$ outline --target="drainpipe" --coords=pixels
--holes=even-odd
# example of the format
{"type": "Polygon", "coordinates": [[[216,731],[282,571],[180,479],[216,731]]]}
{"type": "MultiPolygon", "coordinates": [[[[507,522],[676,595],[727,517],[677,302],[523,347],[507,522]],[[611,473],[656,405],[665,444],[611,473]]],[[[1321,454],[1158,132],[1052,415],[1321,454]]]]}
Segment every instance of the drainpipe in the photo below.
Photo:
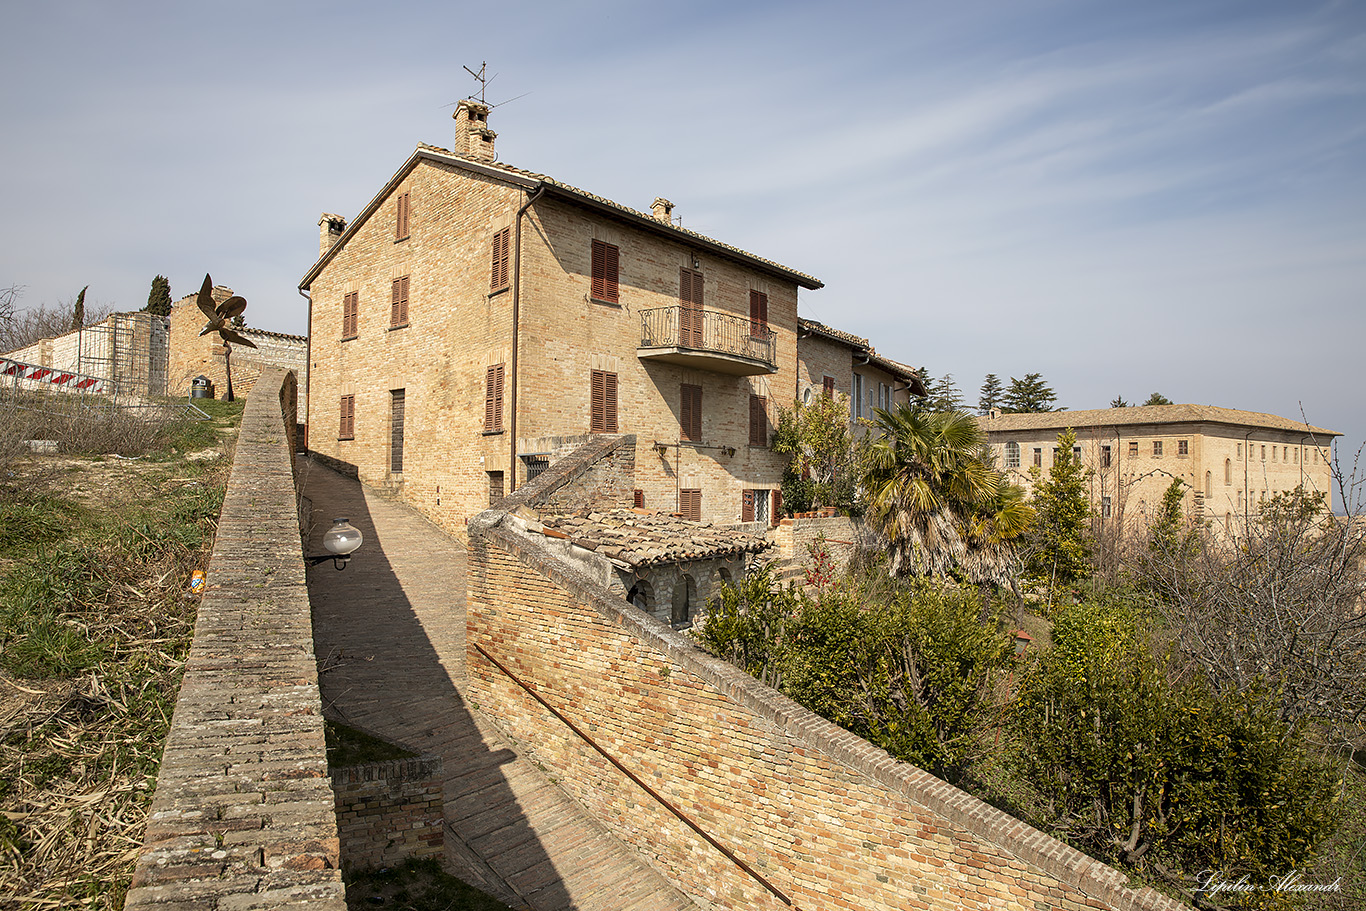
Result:
{"type": "Polygon", "coordinates": [[[519,344],[521,236],[522,217],[545,191],[545,184],[541,183],[517,212],[515,219],[515,231],[512,299],[512,334],[510,376],[509,467],[508,493],[516,491],[517,457],[518,354],[519,344]]]}
{"type": "Polygon", "coordinates": [[[311,358],[312,322],[313,308],[310,294],[302,288],[298,288],[298,294],[308,302],[308,328],[306,342],[306,356],[305,399],[309,406],[306,416],[303,446],[304,452],[308,451],[308,444],[309,430],[311,426],[311,398],[309,398],[309,388],[311,383],[312,365],[311,358]]]}

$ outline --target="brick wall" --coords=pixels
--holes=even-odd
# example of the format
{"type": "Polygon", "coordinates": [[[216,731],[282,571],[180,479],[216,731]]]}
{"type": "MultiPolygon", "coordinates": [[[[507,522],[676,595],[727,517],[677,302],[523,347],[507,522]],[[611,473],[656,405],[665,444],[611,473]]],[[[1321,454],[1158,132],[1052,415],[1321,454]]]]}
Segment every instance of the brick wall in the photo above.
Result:
{"type": "Polygon", "coordinates": [[[719,908],[783,908],[785,899],[804,909],[1132,909],[1174,909],[1182,906],[1150,890],[1128,891],[1124,876],[821,719],[737,670],[702,653],[680,636],[547,553],[496,511],[474,521],[470,528],[467,671],[472,692],[568,790],[617,835],[648,856],[680,889],[719,908]],[[588,738],[679,812],[673,813],[589,744],[588,738]],[[514,676],[583,732],[581,737],[515,681],[514,676]]]}
{"type": "Polygon", "coordinates": [[[296,505],[290,435],[284,415],[292,406],[293,376],[274,369],[264,371],[257,387],[283,393],[253,396],[246,406],[185,674],[162,759],[142,852],[125,905],[129,909],[180,909],[296,907],[342,911],[345,907],[333,797],[327,776],[323,724],[296,505]]]}
{"type": "MultiPolygon", "coordinates": [[[[205,317],[195,303],[197,295],[189,295],[173,305],[170,317],[170,336],[167,393],[174,396],[186,396],[193,379],[202,374],[214,383],[216,397],[224,397],[227,389],[227,359],[217,332],[202,337],[198,334],[205,322],[205,317]]],[[[238,331],[257,345],[257,349],[235,344],[230,351],[234,394],[247,396],[266,368],[274,367],[293,372],[298,378],[300,390],[306,388],[308,364],[307,355],[307,338],[248,328],[238,331]]],[[[213,292],[215,301],[220,302],[233,295],[231,289],[218,285],[213,292]]],[[[300,414],[307,414],[307,402],[300,401],[300,414]]]]}
{"type": "Polygon", "coordinates": [[[399,864],[409,858],[441,857],[444,851],[444,833],[442,763],[440,757],[427,756],[414,759],[401,759],[357,765],[334,770],[332,785],[335,796],[342,865],[347,870],[364,870],[399,864]]]}

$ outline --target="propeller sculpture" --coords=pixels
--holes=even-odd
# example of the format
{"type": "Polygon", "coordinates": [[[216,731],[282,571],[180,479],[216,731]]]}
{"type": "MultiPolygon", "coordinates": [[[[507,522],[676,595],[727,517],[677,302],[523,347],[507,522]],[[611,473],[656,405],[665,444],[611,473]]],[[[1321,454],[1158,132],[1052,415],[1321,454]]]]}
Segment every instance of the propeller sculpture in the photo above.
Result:
{"type": "Polygon", "coordinates": [[[231,327],[231,321],[243,314],[247,304],[245,298],[235,295],[216,305],[212,296],[213,282],[207,273],[197,297],[197,305],[206,316],[208,321],[199,333],[200,337],[216,331],[224,344],[227,381],[226,401],[234,401],[230,361],[230,342],[257,348],[256,344],[238,333],[231,327]]]}

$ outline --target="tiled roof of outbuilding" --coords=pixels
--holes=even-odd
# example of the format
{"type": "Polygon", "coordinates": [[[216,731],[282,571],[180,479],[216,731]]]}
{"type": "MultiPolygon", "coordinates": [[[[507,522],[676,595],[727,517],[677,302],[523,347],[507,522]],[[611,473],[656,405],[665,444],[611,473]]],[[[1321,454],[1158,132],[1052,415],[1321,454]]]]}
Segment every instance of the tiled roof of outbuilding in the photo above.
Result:
{"type": "Polygon", "coordinates": [[[668,515],[636,509],[621,509],[580,515],[541,517],[542,526],[557,537],[563,535],[575,544],[636,568],[654,565],[732,556],[763,551],[772,545],[764,538],[732,529],[684,520],[668,515]]]}
{"type": "Polygon", "coordinates": [[[1155,425],[1175,423],[1212,423],[1295,432],[1302,432],[1325,436],[1341,436],[1339,433],[1275,415],[1214,406],[1190,404],[1174,404],[1022,414],[1001,414],[994,418],[982,417],[979,422],[988,433],[998,432],[1143,425],[1155,425]]]}

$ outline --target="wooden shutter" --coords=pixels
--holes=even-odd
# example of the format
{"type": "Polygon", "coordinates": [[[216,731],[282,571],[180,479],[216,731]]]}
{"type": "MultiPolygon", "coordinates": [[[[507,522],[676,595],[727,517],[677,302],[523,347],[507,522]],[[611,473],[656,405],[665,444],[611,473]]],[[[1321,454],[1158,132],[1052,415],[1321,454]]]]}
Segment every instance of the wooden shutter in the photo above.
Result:
{"type": "Polygon", "coordinates": [[[502,500],[504,493],[504,473],[501,471],[487,471],[489,486],[489,505],[493,506],[502,500]]]}
{"type": "Polygon", "coordinates": [[[391,304],[391,328],[401,327],[408,324],[408,300],[409,276],[393,279],[392,285],[391,304]]]}
{"type": "Polygon", "coordinates": [[[701,273],[684,268],[680,272],[680,345],[684,347],[702,347],[704,338],[703,321],[703,277],[701,273]]]}
{"type": "Polygon", "coordinates": [[[751,522],[755,521],[755,500],[756,490],[746,489],[742,491],[742,522],[751,522]]]}
{"type": "Polygon", "coordinates": [[[828,398],[833,398],[835,390],[835,378],[826,375],[823,379],[823,394],[828,398]]]}
{"type": "Polygon", "coordinates": [[[616,433],[618,424],[617,391],[617,373],[595,370],[592,373],[591,396],[590,432],[616,433]]]}
{"type": "Polygon", "coordinates": [[[358,292],[349,292],[344,295],[342,339],[355,338],[358,334],[358,292]]]}
{"type": "Polygon", "coordinates": [[[750,290],[750,314],[751,336],[761,338],[766,338],[768,333],[768,301],[766,293],[754,290],[750,290]]]}
{"type": "Polygon", "coordinates": [[[701,521],[701,489],[680,489],[679,494],[679,513],[685,520],[694,521],[701,521]]]}
{"type": "Polygon", "coordinates": [[[340,397],[339,420],[339,439],[349,440],[354,438],[354,411],[355,399],[354,395],[345,395],[340,397]]]}
{"type": "Polygon", "coordinates": [[[396,239],[403,239],[409,237],[409,194],[405,192],[397,197],[396,202],[396,239]]]}
{"type": "Polygon", "coordinates": [[[764,446],[768,445],[768,434],[766,404],[766,397],[751,395],[750,400],[749,425],[749,445],[764,446]]]}
{"type": "Polygon", "coordinates": [[[645,503],[644,492],[642,489],[636,488],[634,491],[634,499],[633,506],[638,509],[644,508],[645,503]]]}
{"type": "Polygon", "coordinates": [[[680,434],[683,439],[691,441],[700,441],[702,437],[702,417],[701,413],[702,387],[698,385],[686,384],[680,384],[680,434]]]}
{"type": "Polygon", "coordinates": [[[504,382],[504,364],[488,366],[486,373],[485,432],[497,432],[503,429],[502,422],[504,382]]]}
{"type": "Polygon", "coordinates": [[[591,298],[614,303],[619,302],[619,247],[599,240],[592,240],[591,298]]]}
{"type": "Polygon", "coordinates": [[[770,513],[770,521],[773,526],[777,526],[780,521],[782,510],[782,496],[781,489],[774,489],[772,492],[772,505],[770,513]]]}
{"type": "Polygon", "coordinates": [[[394,473],[402,473],[404,463],[404,436],[406,391],[403,389],[391,390],[391,434],[390,457],[390,471],[394,473]]]}
{"type": "Polygon", "coordinates": [[[491,290],[497,290],[507,286],[509,282],[510,242],[510,228],[505,228],[494,235],[492,246],[491,290]]]}

